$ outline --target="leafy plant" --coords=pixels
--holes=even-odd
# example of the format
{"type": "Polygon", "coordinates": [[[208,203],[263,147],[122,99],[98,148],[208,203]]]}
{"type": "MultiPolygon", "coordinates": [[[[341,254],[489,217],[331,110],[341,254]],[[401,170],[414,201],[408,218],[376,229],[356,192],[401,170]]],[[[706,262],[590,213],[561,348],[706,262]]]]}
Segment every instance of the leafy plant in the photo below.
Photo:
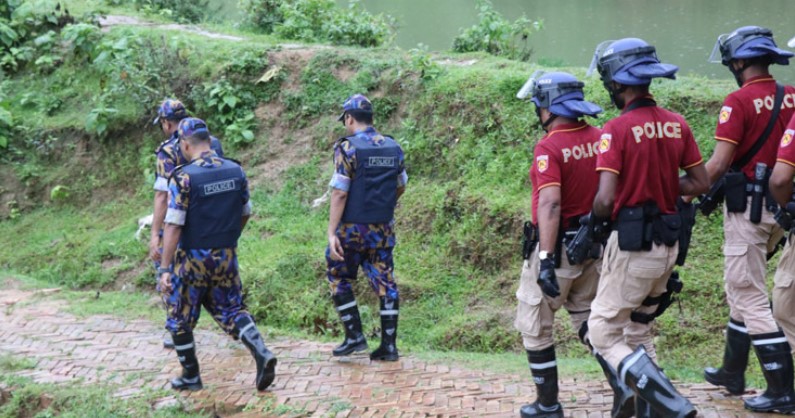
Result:
{"type": "Polygon", "coordinates": [[[245,20],[248,25],[261,30],[266,33],[273,33],[276,25],[282,22],[284,18],[281,10],[281,6],[285,0],[239,0],[239,7],[244,11],[245,20]]]}
{"type": "Polygon", "coordinates": [[[209,0],[195,0],[191,1],[177,0],[134,0],[134,4],[136,8],[150,14],[155,14],[172,18],[180,22],[191,23],[196,23],[201,22],[213,15],[209,0]]]}
{"type": "Polygon", "coordinates": [[[348,8],[340,8],[334,0],[241,0],[240,4],[246,15],[249,24],[267,33],[273,33],[285,39],[314,42],[329,42],[336,45],[348,45],[366,47],[380,46],[391,41],[394,35],[395,22],[393,18],[385,14],[372,15],[363,8],[358,0],[349,0],[348,8]]]}
{"type": "Polygon", "coordinates": [[[462,30],[460,34],[454,39],[453,48],[454,52],[470,52],[483,51],[490,54],[524,61],[528,61],[533,52],[528,45],[528,40],[531,34],[543,28],[543,21],[533,21],[523,16],[513,22],[509,21],[493,8],[491,1],[487,0],[478,0],[479,22],[471,27],[462,30]]]}
{"type": "Polygon", "coordinates": [[[90,61],[94,56],[101,38],[100,30],[97,26],[84,23],[68,25],[62,29],[62,36],[64,40],[69,42],[72,51],[77,58],[85,58],[90,61]]]}
{"type": "Polygon", "coordinates": [[[96,135],[100,138],[103,138],[106,133],[112,119],[118,112],[118,110],[114,108],[108,107],[100,101],[99,105],[91,110],[88,115],[85,122],[85,127],[87,131],[96,135]]]}
{"type": "Polygon", "coordinates": [[[435,79],[444,73],[444,69],[436,62],[428,51],[428,46],[423,44],[419,44],[416,48],[411,49],[409,52],[411,59],[411,68],[420,72],[420,77],[424,80],[431,80],[435,79]]]}

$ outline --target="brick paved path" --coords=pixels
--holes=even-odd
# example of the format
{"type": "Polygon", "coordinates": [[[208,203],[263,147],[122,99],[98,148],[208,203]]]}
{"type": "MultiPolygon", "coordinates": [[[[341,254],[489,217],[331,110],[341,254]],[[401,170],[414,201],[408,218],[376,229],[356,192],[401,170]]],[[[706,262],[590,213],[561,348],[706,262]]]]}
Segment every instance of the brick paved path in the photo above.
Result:
{"type": "MultiPolygon", "coordinates": [[[[266,340],[278,357],[277,379],[267,392],[258,394],[253,388],[253,361],[243,346],[217,331],[199,331],[195,333],[205,390],[182,395],[208,410],[215,410],[219,416],[253,417],[284,413],[288,416],[380,417],[517,417],[520,406],[535,398],[527,369],[513,374],[498,374],[421,361],[408,356],[395,363],[371,363],[365,355],[337,360],[329,355],[332,345],[306,341],[266,340]]],[[[60,311],[65,302],[31,297],[31,293],[11,289],[0,291],[0,354],[32,358],[36,363],[36,368],[18,373],[42,382],[110,382],[130,388],[116,393],[121,397],[136,396],[144,387],[166,388],[168,379],[179,371],[175,353],[161,349],[163,332],[161,325],[145,320],[130,320],[109,316],[94,316],[84,320],[60,311]]],[[[608,417],[612,396],[607,384],[599,381],[581,381],[569,378],[562,381],[561,394],[567,416],[587,418],[608,417]]],[[[709,385],[679,385],[680,390],[695,403],[704,417],[771,417],[744,413],[740,399],[727,398],[709,385]]],[[[160,402],[175,402],[173,396],[160,402]]]]}

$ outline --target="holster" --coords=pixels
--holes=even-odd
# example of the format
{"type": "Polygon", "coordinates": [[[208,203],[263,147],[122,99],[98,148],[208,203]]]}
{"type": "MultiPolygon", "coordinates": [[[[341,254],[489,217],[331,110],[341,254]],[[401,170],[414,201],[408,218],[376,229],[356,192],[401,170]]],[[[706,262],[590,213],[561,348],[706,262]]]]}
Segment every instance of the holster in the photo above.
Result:
{"type": "Polygon", "coordinates": [[[683,288],[683,283],[680,279],[679,275],[677,271],[673,271],[668,280],[666,286],[666,292],[659,296],[655,297],[647,297],[642,303],[643,306],[652,306],[657,305],[657,309],[652,313],[644,313],[636,311],[632,312],[630,317],[633,322],[647,324],[663,314],[671,304],[675,301],[674,295],[680,293],[683,288]]]}
{"type": "Polygon", "coordinates": [[[725,191],[725,199],[726,211],[734,213],[744,213],[747,208],[748,194],[747,187],[748,183],[745,174],[742,172],[731,172],[724,175],[725,191]]]}
{"type": "Polygon", "coordinates": [[[523,226],[522,249],[522,256],[524,260],[529,259],[539,241],[539,233],[538,228],[529,221],[526,221],[523,226]]]}
{"type": "Polygon", "coordinates": [[[684,265],[688,253],[692,235],[692,231],[695,224],[696,208],[694,204],[690,203],[685,203],[680,198],[677,204],[677,209],[681,217],[682,223],[679,236],[679,252],[675,263],[680,266],[684,265]]]}
{"type": "Polygon", "coordinates": [[[698,209],[704,216],[708,216],[715,211],[719,204],[723,203],[725,198],[725,180],[722,176],[719,180],[714,183],[706,194],[699,196],[699,200],[698,209]]]}

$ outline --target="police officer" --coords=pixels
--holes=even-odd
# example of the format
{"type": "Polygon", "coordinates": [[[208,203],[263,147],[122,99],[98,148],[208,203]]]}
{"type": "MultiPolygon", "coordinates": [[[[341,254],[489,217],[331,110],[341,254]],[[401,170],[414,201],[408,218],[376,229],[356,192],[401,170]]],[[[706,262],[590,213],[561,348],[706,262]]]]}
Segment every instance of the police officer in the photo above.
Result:
{"type": "Polygon", "coordinates": [[[795,347],[795,288],[792,283],[795,279],[795,248],[792,241],[792,219],[795,202],[793,200],[793,180],[795,176],[795,146],[793,142],[795,138],[795,116],[792,117],[780,141],[776,162],[769,182],[770,192],[785,213],[782,218],[787,219],[784,223],[787,240],[774,277],[774,285],[772,293],[773,316],[784,332],[787,337],[790,348],[795,347]]]}
{"type": "Polygon", "coordinates": [[[172,388],[179,390],[200,390],[202,386],[192,331],[197,323],[202,305],[209,312],[224,331],[243,342],[255,359],[257,370],[255,382],[257,390],[264,390],[274,381],[276,357],[267,349],[251,315],[247,312],[243,300],[236,250],[238,239],[251,213],[247,179],[241,167],[233,161],[219,157],[211,148],[210,134],[205,123],[197,118],[185,118],[179,124],[179,145],[182,153],[191,163],[175,168],[169,187],[169,206],[165,218],[166,227],[164,238],[163,267],[159,269],[161,289],[168,294],[170,308],[166,327],[172,334],[178,357],[183,369],[182,375],[171,381],[172,388]]]}
{"type": "MultiPolygon", "coordinates": [[[[167,205],[168,181],[175,167],[188,162],[182,154],[178,145],[178,125],[180,121],[188,116],[186,109],[180,101],[172,99],[165,99],[158,108],[157,117],[153,120],[153,125],[159,125],[167,139],[155,150],[156,159],[154,191],[155,189],[154,207],[149,248],[149,256],[153,261],[156,270],[160,267],[162,248],[163,222],[166,212],[167,205]]],[[[220,142],[213,136],[212,141],[212,147],[220,157],[224,157],[220,142]]],[[[169,335],[164,340],[164,347],[170,349],[174,347],[169,335]]]]}
{"type": "Polygon", "coordinates": [[[658,106],[648,89],[653,78],[675,78],[677,66],[659,63],[654,47],[638,38],[627,38],[616,41],[606,41],[598,46],[590,70],[597,69],[612,101],[623,113],[603,126],[596,169],[601,174],[591,216],[595,236],[604,233],[596,228],[605,219],[613,220],[613,230],[606,244],[600,280],[588,321],[590,341],[595,351],[604,358],[609,367],[606,374],[614,390],[617,383],[626,383],[638,397],[638,416],[692,417],[697,413],[691,403],[681,396],[642,345],[634,346],[627,342],[625,330],[631,327],[635,313],[647,314],[655,311],[658,298],[664,294],[678,254],[678,243],[682,218],[677,213],[677,199],[680,194],[694,194],[706,191],[708,184],[703,162],[692,133],[683,117],[658,106]],[[680,178],[679,169],[685,170],[686,174],[680,178]]]}
{"type": "Polygon", "coordinates": [[[754,346],[769,388],[762,396],[744,400],[746,409],[763,412],[795,408],[795,394],[792,383],[793,369],[788,343],[772,314],[766,287],[766,256],[782,238],[783,230],[777,224],[771,211],[776,205],[763,204],[763,198],[769,167],[773,167],[780,138],[795,109],[795,89],[790,86],[779,88],[768,70],[771,64],[787,65],[793,53],[777,48],[770,30],[755,26],[746,26],[719,37],[710,60],[725,64],[735,77],[740,88],[726,97],[719,115],[715,136],[717,142],[712,156],[706,165],[711,183],[722,182],[725,190],[724,221],[725,290],[730,311],[723,365],[719,369],[707,368],[704,374],[707,382],[726,387],[731,394],[741,395],[745,389],[744,373],[747,366],[750,346],[754,346]],[[751,197],[755,183],[759,186],[759,200],[751,197]],[[779,107],[777,118],[773,119],[773,109],[779,107]]]}
{"type": "Polygon", "coordinates": [[[532,217],[539,240],[535,249],[524,262],[517,296],[518,304],[515,327],[521,332],[531,371],[537,390],[537,400],[521,408],[520,417],[563,417],[563,410],[558,398],[558,382],[553,330],[555,312],[563,306],[568,310],[574,329],[580,329],[587,319],[598,282],[598,261],[590,259],[579,265],[571,265],[562,250],[564,233],[576,233],[580,217],[589,213],[597,185],[598,179],[595,169],[600,130],[581,120],[584,116],[595,116],[602,111],[600,107],[584,100],[583,84],[570,74],[559,72],[545,73],[536,72],[528,81],[517,96],[524,99],[529,93],[542,127],[547,133],[534,147],[534,162],[529,172],[532,186],[532,217]]]}
{"type": "Polygon", "coordinates": [[[369,355],[372,360],[395,361],[399,358],[396,342],[399,308],[399,295],[393,272],[393,251],[395,240],[393,215],[397,201],[404,191],[407,180],[402,149],[392,138],[380,134],[373,126],[373,110],[371,102],[363,95],[357,94],[348,98],[343,105],[343,112],[339,119],[344,125],[348,136],[337,141],[334,150],[335,172],[330,183],[332,189],[328,230],[328,246],[326,250],[327,276],[330,283],[333,302],[345,327],[345,341],[333,350],[333,356],[343,356],[368,349],[351,284],[361,266],[365,269],[372,288],[380,299],[381,334],[381,346],[369,355]]]}

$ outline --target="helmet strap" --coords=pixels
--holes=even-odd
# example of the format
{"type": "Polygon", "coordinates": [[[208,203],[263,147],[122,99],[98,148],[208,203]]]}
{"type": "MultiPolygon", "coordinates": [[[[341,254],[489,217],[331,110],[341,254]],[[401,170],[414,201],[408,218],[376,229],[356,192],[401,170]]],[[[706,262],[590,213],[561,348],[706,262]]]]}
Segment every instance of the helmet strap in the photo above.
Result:
{"type": "Polygon", "coordinates": [[[549,112],[550,116],[546,121],[542,121],[541,112],[541,108],[537,106],[536,105],[535,110],[539,123],[540,127],[546,132],[548,132],[548,129],[549,125],[559,116],[549,112]]]}
{"type": "Polygon", "coordinates": [[[743,72],[754,63],[750,60],[744,60],[744,65],[737,70],[733,64],[734,61],[729,62],[729,69],[733,75],[739,87],[742,87],[743,83],[743,72]]]}
{"type": "Polygon", "coordinates": [[[626,91],[627,86],[617,83],[620,87],[615,89],[613,86],[614,83],[611,81],[605,81],[604,86],[609,94],[612,103],[620,110],[624,108],[626,104],[624,99],[620,97],[620,94],[626,91]]]}

